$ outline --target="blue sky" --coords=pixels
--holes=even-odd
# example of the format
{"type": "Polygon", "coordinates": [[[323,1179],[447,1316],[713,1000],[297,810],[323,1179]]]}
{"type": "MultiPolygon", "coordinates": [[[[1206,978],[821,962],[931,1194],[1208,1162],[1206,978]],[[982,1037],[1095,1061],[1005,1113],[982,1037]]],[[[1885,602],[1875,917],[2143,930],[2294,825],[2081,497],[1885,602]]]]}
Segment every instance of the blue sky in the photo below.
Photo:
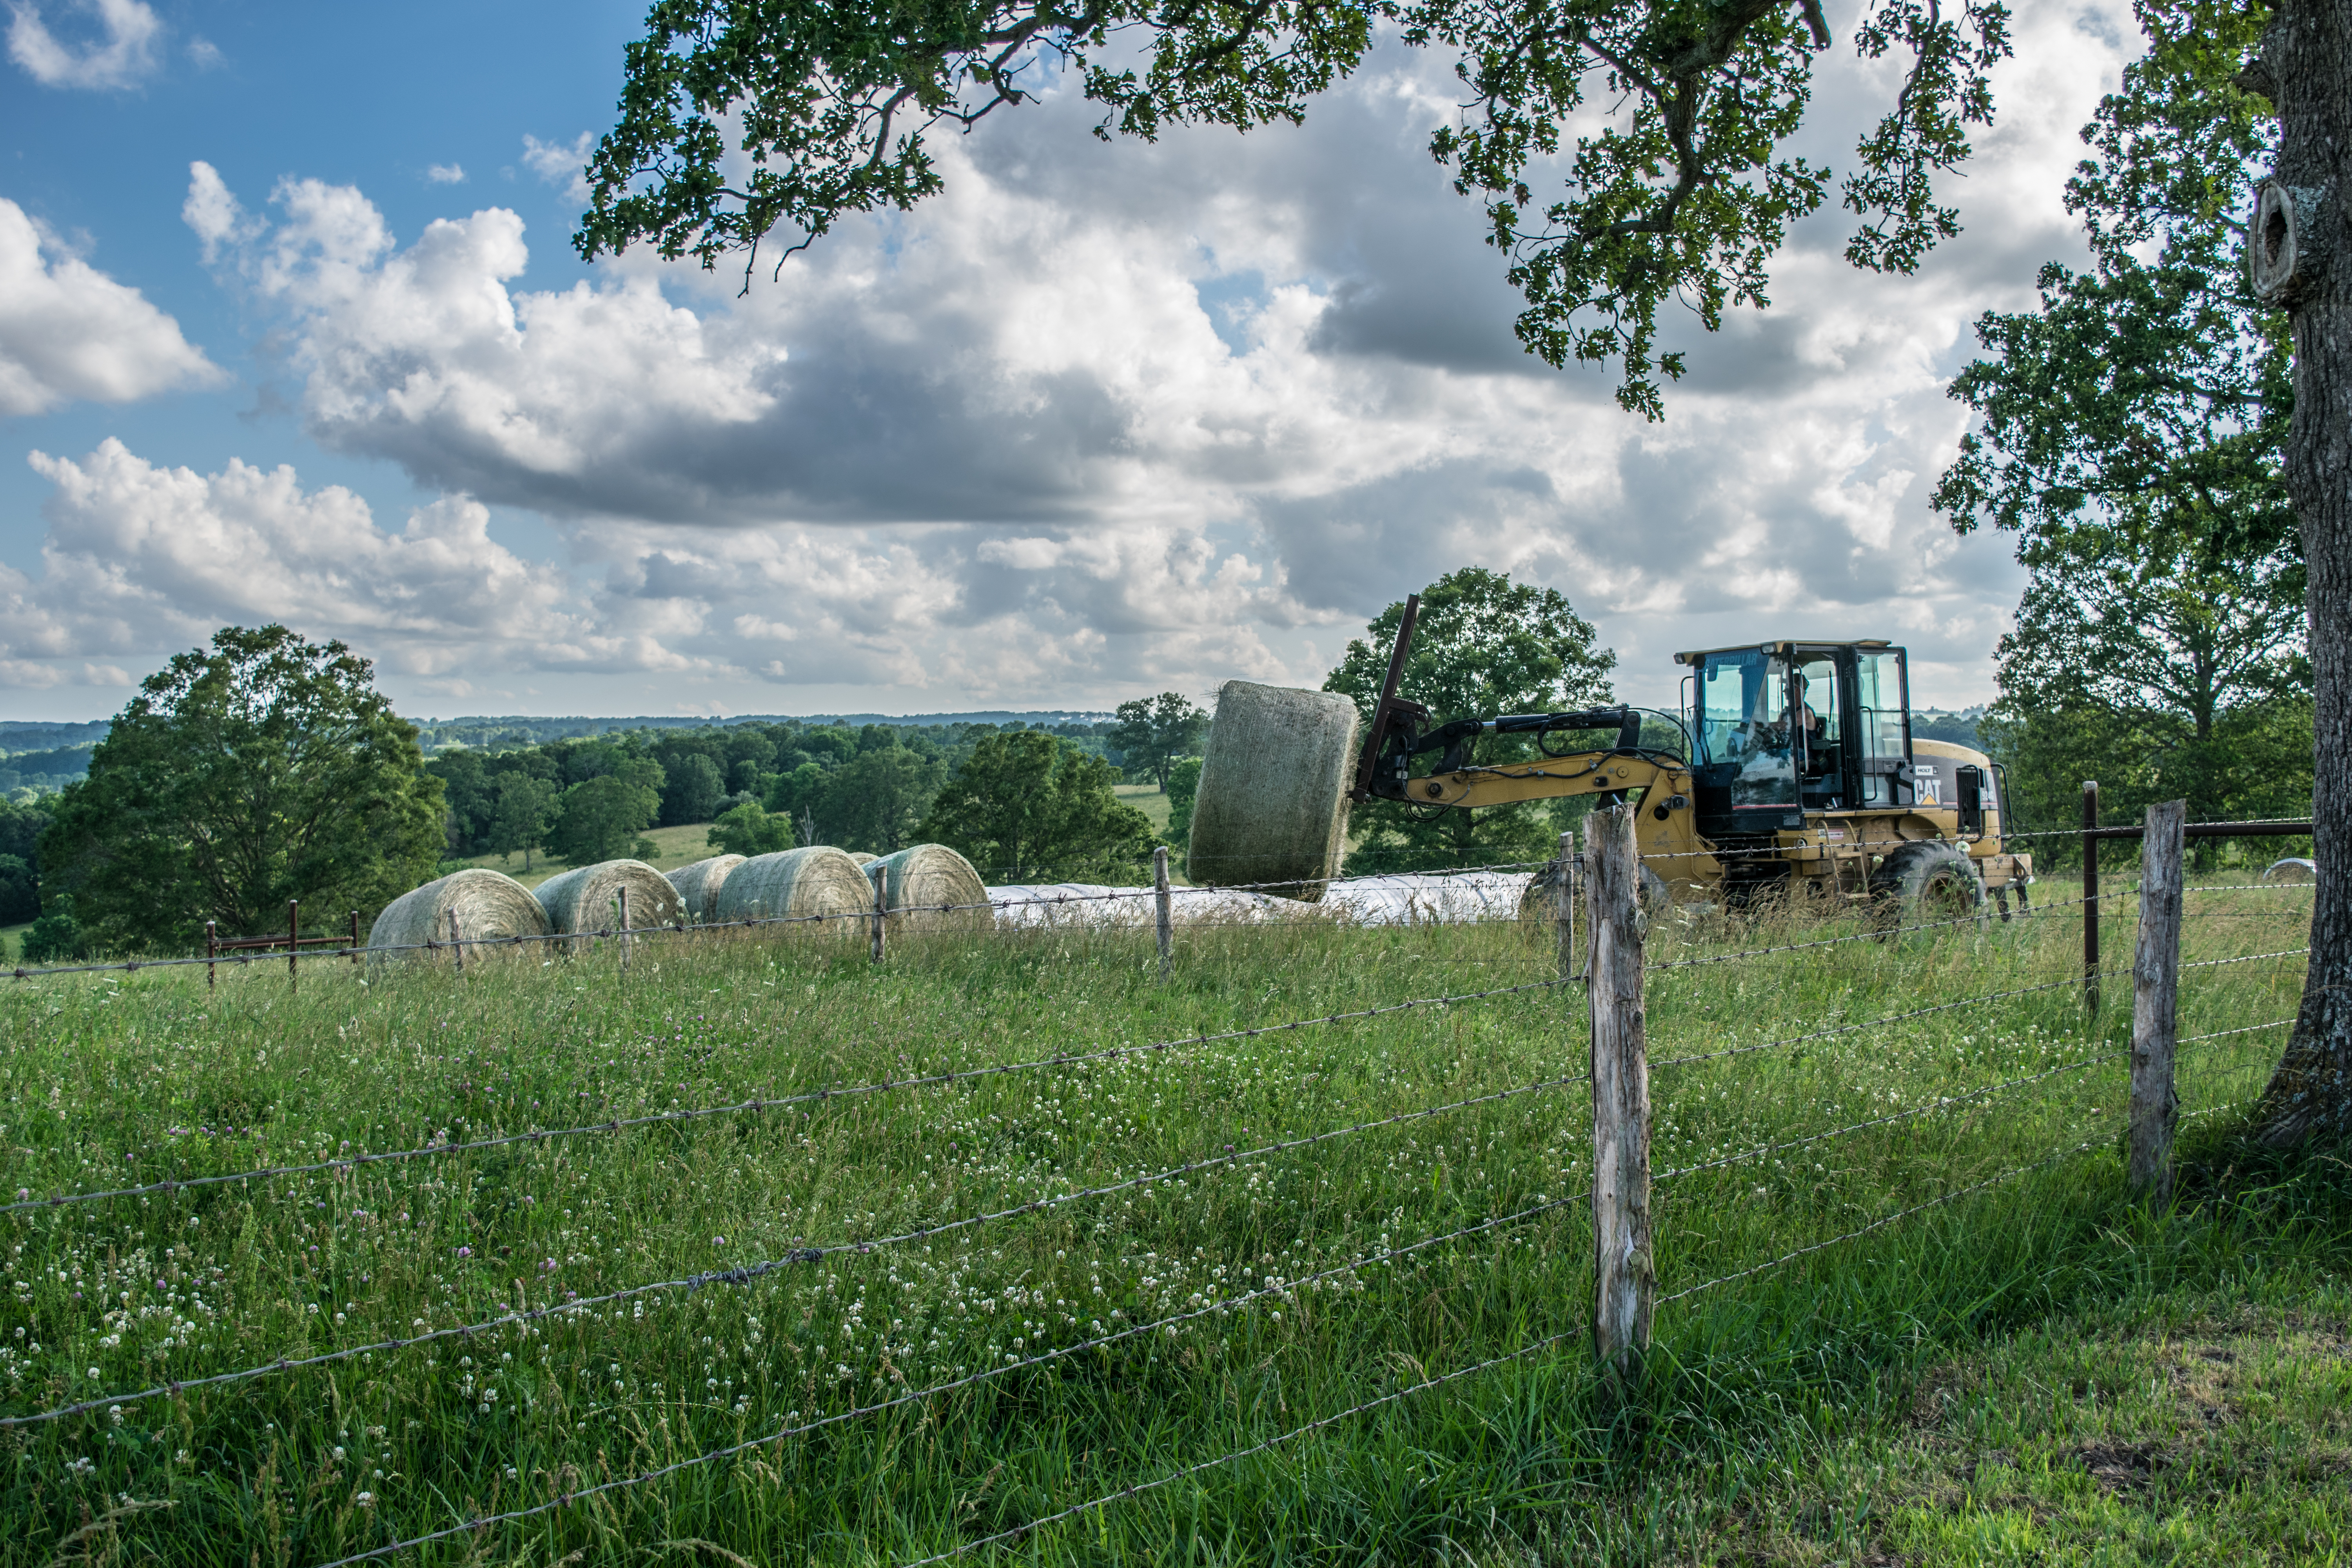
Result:
{"type": "MultiPolygon", "coordinates": [[[[910,216],[852,223],[739,300],[735,282],[638,257],[585,267],[568,247],[578,204],[566,150],[608,123],[635,8],[502,3],[370,8],[105,0],[16,0],[1,68],[0,717],[86,719],[115,710],[136,679],[223,622],[277,618],[367,652],[407,711],[722,712],[1087,707],[1170,686],[1204,698],[1229,676],[1313,685],[1381,605],[1458,564],[1485,563],[1562,588],[1621,655],[1627,696],[1670,700],[1673,649],[1790,635],[1892,636],[1914,647],[1922,700],[1979,701],[2020,577],[2000,540],[1956,541],[1924,502],[1964,423],[1941,393],[1979,310],[2021,307],[2040,261],[2080,250],[2057,198],[2079,127],[2125,58],[2129,12],[2115,4],[2023,16],[1997,126],[1957,194],[1970,230],[1910,280],[1853,275],[1834,216],[1802,226],[1775,269],[1774,309],[1689,345],[1696,372],[1656,427],[1617,413],[1602,375],[1543,371],[1509,340],[1513,298],[1423,144],[1450,101],[1445,62],[1390,45],[1297,131],[1177,133],[1152,146],[1097,147],[1085,105],[1059,97],[940,146],[950,190],[910,216]]],[[[1840,50],[1824,59],[1811,148],[1836,160],[1891,84],[1840,50]]]]}

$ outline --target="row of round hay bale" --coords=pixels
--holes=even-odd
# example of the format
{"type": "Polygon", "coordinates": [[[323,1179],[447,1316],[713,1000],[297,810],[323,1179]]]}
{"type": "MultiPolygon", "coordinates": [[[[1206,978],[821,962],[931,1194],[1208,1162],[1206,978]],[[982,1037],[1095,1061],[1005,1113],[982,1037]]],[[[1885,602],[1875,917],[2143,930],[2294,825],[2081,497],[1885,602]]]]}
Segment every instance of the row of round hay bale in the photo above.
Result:
{"type": "Polygon", "coordinates": [[[545,910],[530,892],[511,878],[490,868],[465,868],[414,889],[390,903],[376,918],[368,941],[370,949],[410,949],[421,952],[426,943],[446,944],[451,939],[453,915],[457,935],[465,942],[545,936],[551,931],[545,910]]]}
{"type": "Polygon", "coordinates": [[[684,924],[684,910],[677,891],[657,869],[640,860],[623,858],[575,868],[549,879],[533,890],[552,931],[560,934],[580,935],[620,929],[620,894],[626,891],[626,926],[634,931],[684,924]]]}
{"type": "Polygon", "coordinates": [[[848,853],[833,847],[805,847],[750,858],[726,873],[713,907],[714,922],[789,920],[809,921],[818,929],[854,934],[859,928],[856,921],[833,918],[872,913],[875,895],[861,868],[848,853]]]}
{"type": "Polygon", "coordinates": [[[1195,795],[1185,874],[1195,886],[1262,886],[1271,892],[1311,902],[1341,869],[1358,746],[1359,716],[1354,703],[1343,696],[1233,680],[1221,687],[1195,795]]]}
{"type": "Polygon", "coordinates": [[[862,869],[879,889],[895,926],[919,931],[985,929],[993,922],[987,887],[967,858],[953,849],[935,843],[911,846],[886,857],[871,859],[862,869]]]}
{"type": "Polygon", "coordinates": [[[745,863],[747,858],[739,854],[726,854],[698,861],[665,874],[667,879],[678,894],[688,924],[707,924],[715,920],[719,891],[732,869],[745,863]]]}

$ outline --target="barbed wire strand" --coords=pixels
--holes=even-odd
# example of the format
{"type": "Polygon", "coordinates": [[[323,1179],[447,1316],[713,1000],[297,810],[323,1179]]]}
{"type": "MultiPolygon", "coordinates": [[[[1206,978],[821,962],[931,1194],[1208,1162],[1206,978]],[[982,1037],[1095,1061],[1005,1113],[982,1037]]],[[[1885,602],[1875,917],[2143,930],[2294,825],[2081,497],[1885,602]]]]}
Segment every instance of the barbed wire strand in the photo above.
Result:
{"type": "Polygon", "coordinates": [[[1992,1001],[2083,984],[2085,981],[2128,977],[2130,970],[2102,970],[2087,976],[2080,974],[2034,985],[1989,993],[1948,1003],[1929,1005],[1805,1033],[1711,1052],[1659,1059],[1649,1064],[1654,1068],[1711,1061],[1825,1038],[1992,1001]]]}
{"type": "Polygon", "coordinates": [[[194,1388],[249,1380],[383,1352],[387,1352],[553,1317],[568,1317],[625,1300],[668,1290],[694,1290],[711,1284],[743,1285],[794,1267],[845,1254],[864,1255],[1019,1216],[1320,1144],[1357,1133],[1442,1116],[1551,1089],[1566,1088],[1588,1081],[1589,1074],[1578,1074],[1532,1082],[1433,1106],[1422,1107],[1241,1151],[1212,1156],[1116,1182],[1071,1191],[992,1211],[982,1212],[881,1237],[793,1248],[781,1258],[648,1283],[401,1338],[367,1342],[303,1358],[287,1358],[215,1374],[175,1381],[138,1392],[97,1397],[26,1415],[0,1417],[0,1429],[40,1424],[116,1405],[135,1403],[194,1388]]]}
{"type": "Polygon", "coordinates": [[[19,1200],[0,1205],[0,1215],[239,1182],[352,1169],[364,1165],[447,1155],[551,1139],[685,1121],[728,1114],[760,1112],[826,1100],[952,1084],[963,1080],[999,1077],[1044,1068],[1078,1065],[1370,1018],[1424,1007],[1436,1007],[1558,987],[1571,982],[1557,977],[1474,992],[1447,994],[1280,1023],[1042,1058],[843,1087],[808,1090],[787,1096],[500,1135],[495,1137],[213,1175],[173,1179],[131,1187],[19,1200]]]}
{"type": "Polygon", "coordinates": [[[1514,1224],[1583,1202],[1590,1190],[1556,1199],[1547,1199],[1512,1214],[1490,1218],[1292,1279],[1281,1279],[1237,1296],[1105,1333],[909,1392],[718,1448],[636,1475],[619,1477],[520,1510],[477,1519],[425,1534],[400,1540],[319,1566],[339,1568],[471,1531],[530,1518],[596,1495],[663,1479],[672,1474],[847,1421],[886,1412],[1148,1333],[1173,1331],[1176,1325],[1210,1316],[1223,1316],[1252,1301],[1272,1297],[1286,1299],[1302,1288],[1364,1269],[1433,1247],[1514,1224]]]}
{"type": "Polygon", "coordinates": [[[1728,1273],[1656,1299],[1654,1308],[1776,1268],[1796,1259],[1860,1237],[1902,1219],[2059,1163],[2076,1154],[2111,1142],[2112,1132],[2059,1149],[2034,1162],[1889,1214],[1843,1234],[1791,1251],[1750,1268],[1728,1273]]]}
{"type": "Polygon", "coordinates": [[[2311,951],[2309,946],[2237,956],[2197,961],[2179,964],[2179,969],[2185,970],[2233,964],[2269,959],[2308,954],[2311,951]]]}
{"type": "MultiPolygon", "coordinates": [[[[1013,1541],[1054,1525],[1272,1449],[1342,1421],[1455,1381],[1468,1378],[1540,1352],[1590,1331],[1589,1322],[1577,1325],[1485,1360],[1391,1391],[1256,1443],[1080,1502],[1018,1526],[959,1543],[947,1551],[901,1563],[898,1568],[932,1568],[978,1550],[1013,1541]]],[[[2062,1150],[2044,1159],[1886,1216],[1869,1225],[1757,1267],[1660,1300],[1658,1305],[1861,1237],[1898,1220],[2059,1162],[2100,1142],[2095,1140],[2062,1150]]]]}

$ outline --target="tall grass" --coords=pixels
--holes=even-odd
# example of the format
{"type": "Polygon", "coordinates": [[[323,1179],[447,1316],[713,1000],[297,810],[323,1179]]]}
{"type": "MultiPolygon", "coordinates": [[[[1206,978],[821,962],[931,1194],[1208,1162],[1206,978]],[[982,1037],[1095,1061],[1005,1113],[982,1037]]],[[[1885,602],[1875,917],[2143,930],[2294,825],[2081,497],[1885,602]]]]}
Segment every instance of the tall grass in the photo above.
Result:
{"type": "MultiPolygon", "coordinates": [[[[2087,1142],[2089,1152],[1661,1310],[1650,1377],[1630,1405],[1600,1389],[1575,1333],[1589,1315],[1588,1115],[1581,992],[1565,986],[921,1087],[304,1175],[21,1210],[8,1218],[0,1412],[12,1415],[908,1232],[1444,1102],[1525,1089],[1505,1099],[933,1236],[306,1369],[171,1394],[1,1433],[0,1519],[14,1554],[221,1564],[317,1563],[518,1508],[986,1371],[996,1375],[422,1549],[412,1562],[593,1560],[669,1543],[766,1562],[874,1563],[926,1556],[1254,1443],[1424,1378],[1569,1331],[1557,1347],[987,1552],[1034,1561],[1316,1561],[1494,1553],[1674,1555],[1705,1522],[1676,1477],[1718,1476],[1717,1501],[1888,1404],[1924,1358],[1991,1326],[2167,1279],[2336,1268],[2343,1226],[2231,1201],[2162,1225],[2132,1217],[2116,1175],[2130,988],[2116,978],[2095,1021],[2062,981],[2080,969],[2080,923],[2059,909],[2032,918],[1658,971],[1648,994],[1654,1061],[1816,1034],[1807,1041],[1654,1070],[1660,1173],[1910,1110],[1909,1118],[1666,1181],[1654,1205],[1663,1290],[1680,1291],[2087,1142]],[[1248,1295],[1229,1309],[1033,1365],[1039,1353],[1248,1295]],[[1819,1031],[2004,990],[2025,994],[1838,1034],[1819,1031]],[[2097,1064],[1982,1097],[1985,1087],[2102,1056],[2097,1064]],[[1528,1219],[1415,1245],[1527,1209],[1528,1219]]],[[[0,1133],[14,1193],[39,1198],[1088,1053],[1545,978],[1550,933],[1489,927],[1192,927],[1165,987],[1147,933],[1063,930],[897,941],[878,969],[851,942],[724,934],[562,958],[307,968],[296,992],[278,967],[56,979],[0,993],[0,1133]]],[[[2301,989],[2298,958],[2186,973],[2183,1036],[2287,1017],[2301,989]]],[[[2299,946],[2307,894],[2192,894],[2190,960],[2299,946]]],[[[2257,1090],[2282,1031],[2186,1048],[2184,1110],[2221,1108],[2257,1090]]],[[[1851,923],[1663,921],[1658,961],[1856,932],[1851,923]]],[[[2129,920],[2108,915],[2109,967],[2128,963],[2129,920]]],[[[2191,1124],[2217,1149],[2227,1114],[2191,1124]]]]}

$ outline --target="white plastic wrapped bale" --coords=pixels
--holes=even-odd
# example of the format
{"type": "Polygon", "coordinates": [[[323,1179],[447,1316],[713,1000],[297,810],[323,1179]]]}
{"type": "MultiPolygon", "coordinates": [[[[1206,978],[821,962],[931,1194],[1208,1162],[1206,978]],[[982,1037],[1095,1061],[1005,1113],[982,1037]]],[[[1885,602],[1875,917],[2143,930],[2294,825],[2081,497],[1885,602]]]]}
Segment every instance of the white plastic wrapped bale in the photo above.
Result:
{"type": "Polygon", "coordinates": [[[1357,759],[1359,717],[1352,700],[1337,695],[1233,680],[1222,686],[1197,787],[1186,864],[1186,878],[1196,886],[1255,886],[1311,902],[1339,872],[1345,847],[1350,788],[1357,759]]]}
{"type": "Polygon", "coordinates": [[[1523,900],[1530,893],[1530,877],[1526,873],[1469,872],[1451,874],[1395,874],[1333,881],[1321,902],[1322,906],[1364,925],[1459,924],[1491,921],[1508,921],[1522,918],[1523,900]]]}
{"type": "MultiPolygon", "coordinates": [[[[1154,889],[1066,883],[993,887],[984,889],[1000,924],[1015,927],[1154,928],[1157,920],[1154,889]]],[[[1171,918],[1177,925],[1205,923],[1264,923],[1317,917],[1317,908],[1299,901],[1241,889],[1179,888],[1171,890],[1171,918]]]]}
{"type": "Polygon", "coordinates": [[[748,858],[739,854],[726,854],[701,860],[666,873],[666,879],[677,891],[688,924],[707,924],[714,920],[719,891],[732,870],[748,858]]]}
{"type": "Polygon", "coordinates": [[[720,922],[758,920],[806,921],[803,925],[774,927],[778,931],[797,931],[837,936],[865,935],[869,927],[855,917],[872,914],[875,902],[874,889],[850,854],[833,847],[811,846],[751,858],[730,871],[719,891],[714,917],[720,922]]]}
{"type": "MultiPolygon", "coordinates": [[[[551,931],[544,910],[530,892],[513,879],[489,868],[476,868],[460,870],[418,888],[393,901],[375,918],[369,939],[369,948],[407,950],[375,953],[377,959],[424,956],[425,942],[447,943],[451,933],[450,917],[454,912],[459,935],[464,942],[544,936],[551,931]]],[[[534,952],[544,943],[532,942],[526,949],[534,952]]]]}
{"type": "Polygon", "coordinates": [[[988,890],[967,858],[945,845],[926,844],[908,847],[886,857],[871,859],[860,868],[883,891],[892,927],[921,931],[984,929],[992,923],[992,911],[986,908],[988,890]]]}

